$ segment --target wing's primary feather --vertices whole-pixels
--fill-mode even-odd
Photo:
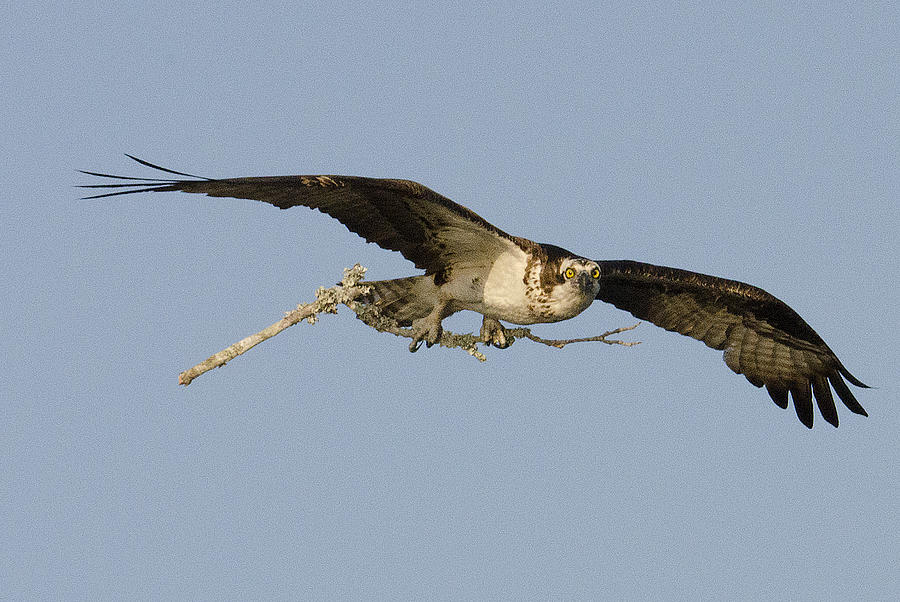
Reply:
[[[165,192],[176,191],[263,201],[282,209],[303,206],[322,211],[344,224],[349,230],[386,249],[397,251],[427,273],[438,273],[452,266],[474,261],[488,262],[511,245],[525,245],[528,241],[507,234],[467,208],[413,181],[331,175],[281,176],[210,179],[171,170],[128,155],[141,164],[164,172],[188,177],[193,179],[161,179],[126,177],[87,171],[81,173],[120,180],[116,183],[85,185],[81,187],[111,191],[87,197],[88,199],[142,192]]]
[[[755,387],[765,386],[772,400],[782,408],[787,408],[789,391],[800,422],[811,428],[813,423],[813,395],[824,419],[835,427],[839,423],[829,382],[845,405],[854,413],[867,415],[843,380],[860,387],[868,387],[849,372],[818,334],[790,307],[764,290],[744,283],[673,268],[622,260],[618,261],[597,261],[601,268],[601,287],[597,297],[667,330],[674,331],[701,341],[711,348],[724,351],[724,361],[733,371],[744,375]]]

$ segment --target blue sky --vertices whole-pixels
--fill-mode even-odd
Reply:
[[[318,4],[312,9],[277,3],[227,8],[217,3],[82,3],[19,9],[3,21],[0,234],[3,286],[0,448],[0,597],[409,599],[636,598],[894,599],[900,589],[897,294],[900,218],[900,10],[889,4],[857,3],[785,7],[779,4],[571,5]],[[869,419],[841,409],[839,430],[820,420],[810,432],[698,342],[644,324],[628,336],[644,343],[631,349],[588,344],[556,350],[523,341],[479,363],[458,351],[433,349],[409,355],[404,341],[366,329],[347,312],[289,330],[182,389],[177,373],[271,322],[360,261],[374,280],[415,273],[403,258],[365,243],[322,214],[237,200],[163,194],[80,201],[78,169],[150,175],[122,155],[127,152],[182,171],[213,177],[329,173],[414,179],[469,207],[505,230],[598,259],[635,259],[739,279],[762,287],[789,303],[819,332],[853,373],[878,389],[857,392]],[[598,303],[573,321],[534,328],[546,337],[588,336],[635,321],[629,315]],[[462,314],[447,321],[454,330],[477,330],[479,316]]]

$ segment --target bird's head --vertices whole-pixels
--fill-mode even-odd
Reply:
[[[564,290],[581,294],[592,301],[599,291],[601,274],[599,266],[595,261],[579,257],[564,258],[560,263],[557,282],[562,285]]]
[[[546,308],[550,313],[544,316],[544,321],[557,321],[571,318],[585,310],[595,299],[600,287],[600,268],[596,262],[571,254],[567,256],[553,258],[545,264],[541,274],[541,287],[547,297],[545,298]]]
[[[541,273],[541,287],[548,292],[553,291],[552,296],[557,297],[583,297],[587,304],[594,300],[600,288],[601,269],[598,263],[570,252],[562,248],[547,244],[542,244],[541,249],[546,255]]]

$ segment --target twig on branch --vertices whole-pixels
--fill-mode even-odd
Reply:
[[[600,335],[591,337],[568,339],[545,339],[531,333],[530,329],[526,328],[521,328],[507,329],[507,337],[510,333],[515,336],[523,336],[533,341],[557,348],[563,348],[566,344],[581,342],[601,342],[610,345],[620,345],[628,347],[640,344],[640,341],[625,341],[606,338],[612,335],[632,330],[639,326],[640,321],[630,326],[621,327],[605,332]]]
[[[328,288],[320,287],[316,292],[316,302],[298,305],[294,310],[287,312],[282,319],[259,332],[243,339],[179,374],[179,384],[188,385],[197,377],[214,368],[220,367],[253,347],[303,320],[314,325],[318,320],[318,315],[322,313],[337,314],[338,306],[342,304],[354,311],[359,319],[372,328],[402,337],[413,338],[413,329],[402,327],[394,320],[382,314],[375,305],[357,300],[370,292],[370,287],[361,281],[367,269],[357,263],[353,268],[345,269],[342,281],[336,286]],[[618,328],[593,337],[557,340],[538,337],[527,328],[511,328],[506,330],[506,338],[509,345],[517,338],[524,338],[553,347],[561,348],[570,343],[581,342],[601,342],[612,345],[634,346],[640,343],[608,339],[612,335],[631,330],[637,327],[639,323],[630,326]],[[454,333],[444,330],[438,342],[441,347],[460,348],[480,361],[487,361],[485,355],[479,351],[478,345],[483,343],[480,336]]]

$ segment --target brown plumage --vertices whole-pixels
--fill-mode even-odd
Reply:
[[[666,329],[700,340],[713,349],[723,350],[725,363],[757,387],[764,387],[778,406],[787,408],[790,396],[801,423],[812,428],[814,398],[825,421],[837,427],[838,417],[831,388],[853,413],[867,415],[843,379],[859,387],[868,387],[850,373],[816,332],[790,307],[762,289],[744,283],[682,270],[631,261],[591,261],[552,245],[544,245],[503,232],[473,212],[413,181],[328,175],[208,179],[163,168],[128,155],[145,166],[190,179],[131,178],[93,172],[85,174],[118,179],[117,183],[83,186],[110,190],[87,199],[142,192],[178,191],[262,201],[283,209],[301,205],[322,211],[344,224],[349,230],[386,249],[397,251],[426,273],[421,276],[373,283],[384,311],[415,327],[416,339],[430,344],[440,336],[442,318],[464,308],[484,314],[484,341],[506,346],[501,320],[522,324],[559,321],[579,314],[595,297]]]
[[[845,405],[854,413],[867,415],[844,382],[843,377],[858,387],[867,387],[849,372],[818,334],[789,306],[764,290],[744,283],[682,270],[630,261],[599,261],[603,275],[597,298],[666,329],[700,340],[713,349],[723,350],[726,364],[757,387],[765,386],[771,397],[780,407],[787,408],[789,391],[799,419],[810,428],[813,423],[812,390],[823,418],[836,427],[839,423],[829,381]]]

